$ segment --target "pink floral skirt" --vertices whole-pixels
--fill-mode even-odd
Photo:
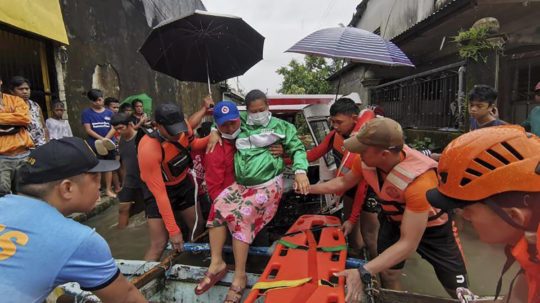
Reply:
[[[281,175],[263,184],[252,187],[248,187],[235,183],[223,190],[213,203],[207,222],[207,227],[214,227],[221,226],[226,224],[234,238],[248,244],[252,243],[255,237],[259,232],[274,216],[279,205],[283,190],[283,182]]]

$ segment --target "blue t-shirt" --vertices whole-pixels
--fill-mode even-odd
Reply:
[[[55,208],[45,202],[24,196],[14,195],[7,195],[0,199],[0,293],[2,297],[2,302],[35,302],[42,303],[55,286],[69,282],[78,282],[84,290],[98,290],[108,285],[120,274],[106,241],[92,229],[65,217]]]
[[[501,125],[505,125],[507,124],[506,122],[502,120],[496,119],[483,125],[480,125],[475,118],[470,118],[470,131],[471,131],[487,127],[497,126]]]
[[[104,138],[107,135],[111,128],[110,120],[114,113],[110,109],[105,109],[103,112],[99,113],[95,111],[91,108],[88,108],[83,111],[81,116],[81,120],[83,124],[90,124],[92,130]],[[88,136],[87,139],[88,144],[95,150],[94,144],[95,138]]]

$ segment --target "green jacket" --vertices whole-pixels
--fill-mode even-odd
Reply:
[[[236,140],[236,145],[237,151],[234,158],[235,172],[236,182],[247,187],[264,183],[272,179],[281,174],[285,170],[285,165],[282,157],[274,157],[267,148],[274,143],[282,144],[285,152],[293,161],[293,170],[296,171],[300,170],[307,171],[308,167],[307,155],[303,144],[298,137],[295,126],[283,120],[274,117],[273,116],[267,126],[260,126],[248,125],[246,122],[247,116],[247,112],[241,112],[241,131]]]

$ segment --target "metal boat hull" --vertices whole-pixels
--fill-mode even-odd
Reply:
[[[187,303],[196,302],[223,302],[233,277],[233,273],[231,270],[223,280],[204,294],[200,296],[195,295],[194,290],[196,284],[204,275],[207,268],[196,266],[177,264],[168,271],[166,276],[155,280],[144,286],[141,290],[145,297],[151,302],[183,302]],[[451,299],[405,292],[382,289],[377,299],[377,303],[445,303],[458,302]],[[69,283],[60,286],[60,291],[55,291],[55,295],[48,299],[47,303],[51,303],[55,302],[59,295],[63,294],[64,298],[70,296],[76,298],[75,302],[100,302],[98,298],[90,293],[81,290],[77,283]],[[158,262],[148,262],[136,260],[116,260],[121,271],[126,277],[130,278],[141,275],[159,264]],[[259,274],[248,273],[248,288],[256,283],[259,278]],[[488,297],[475,302],[504,302],[501,300],[494,301]],[[264,302],[263,297],[259,302]],[[245,296],[249,293],[246,291]]]

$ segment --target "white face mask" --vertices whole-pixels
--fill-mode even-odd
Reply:
[[[240,127],[232,134],[229,134],[221,133],[221,136],[225,139],[233,140],[237,138],[241,130]]]
[[[247,123],[251,125],[256,125],[263,126],[267,125],[271,118],[271,113],[267,110],[263,112],[252,113],[248,113],[248,116]]]

